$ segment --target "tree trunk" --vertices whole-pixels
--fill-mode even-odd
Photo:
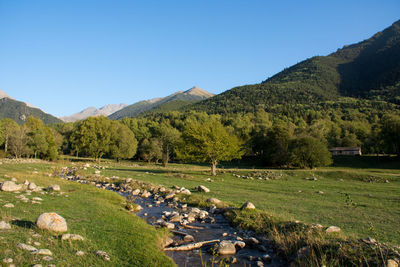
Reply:
[[[5,153],[7,153],[8,147],[8,137],[6,137],[5,142],[5,148],[4,149]]]
[[[167,167],[169,159],[169,150],[167,149],[163,155],[162,162],[163,160],[163,167]]]
[[[213,176],[216,176],[217,170],[217,162],[216,160],[212,160],[211,173]]]

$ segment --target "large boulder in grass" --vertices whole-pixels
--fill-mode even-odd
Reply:
[[[3,191],[10,192],[18,191],[22,189],[23,189],[23,185],[19,185],[17,184],[13,181],[6,181],[2,183],[0,188],[2,192]]]
[[[247,202],[243,204],[241,208],[242,209],[255,209],[255,205],[254,204],[250,202]]]
[[[219,255],[232,255],[236,253],[236,249],[234,244],[232,242],[223,240],[219,243],[218,250]]]
[[[41,229],[57,232],[66,232],[67,230],[67,224],[65,219],[56,213],[43,213],[38,217],[36,221],[36,225]]]
[[[197,190],[200,192],[204,192],[206,193],[211,192],[209,191],[211,190],[206,187],[202,185],[201,185],[197,187]]]

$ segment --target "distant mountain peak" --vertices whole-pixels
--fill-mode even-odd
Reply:
[[[197,96],[201,96],[207,98],[214,96],[214,94],[206,91],[196,86],[195,86],[183,92],[183,94],[188,94]]]
[[[4,91],[0,90],[0,99],[6,98],[13,99],[14,101],[14,99],[7,95]]]
[[[185,105],[206,99],[215,95],[195,86],[185,91],[178,91],[168,96],[160,98],[156,98],[148,100],[141,101],[128,106],[114,113],[109,116],[110,119],[121,119],[125,117],[133,117],[146,112],[157,110],[164,110],[162,111],[171,110],[176,110]]]
[[[73,122],[78,120],[82,120],[92,116],[102,116],[100,115],[108,116],[122,109],[128,105],[126,104],[123,103],[119,104],[108,104],[100,108],[93,107],[89,107],[79,112],[69,116],[59,118],[65,122]]]

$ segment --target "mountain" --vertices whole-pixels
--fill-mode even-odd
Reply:
[[[73,122],[79,120],[85,119],[92,116],[99,116],[101,115],[108,116],[122,109],[128,105],[126,104],[120,103],[122,104],[109,104],[105,106],[104,106],[99,109],[95,107],[90,107],[72,115],[59,118],[65,122]]]
[[[178,91],[173,94],[163,98],[156,98],[148,100],[141,101],[128,106],[114,113],[109,116],[110,119],[118,120],[127,117],[132,117],[136,116],[145,112],[160,111],[165,111],[176,110],[185,106],[201,100],[209,98],[215,95],[210,93],[195,86],[195,87],[185,91]]]
[[[50,124],[62,122],[58,118],[46,113],[39,109],[27,104],[23,102],[18,101],[10,97],[2,91],[0,91],[0,119],[7,118],[13,119],[15,121],[20,124],[23,124],[28,117],[32,116],[40,118],[45,124]]]
[[[14,100],[14,99],[9,96],[4,92],[1,90],[0,91],[0,99],[7,98]]]
[[[383,31],[376,34],[370,38],[361,42],[346,46],[327,56],[315,56],[284,70],[270,78],[258,84],[239,86],[214,97],[186,107],[188,109],[192,109],[214,113],[253,112],[259,108],[268,109],[277,105],[292,105],[317,103],[325,101],[334,101],[341,97],[348,97],[380,101],[382,100],[396,104],[400,104],[400,20]]]

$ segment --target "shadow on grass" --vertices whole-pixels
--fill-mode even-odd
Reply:
[[[15,225],[19,227],[31,229],[32,228],[35,226],[35,223],[31,222],[32,221],[22,220],[14,220],[11,222],[14,226]]]

